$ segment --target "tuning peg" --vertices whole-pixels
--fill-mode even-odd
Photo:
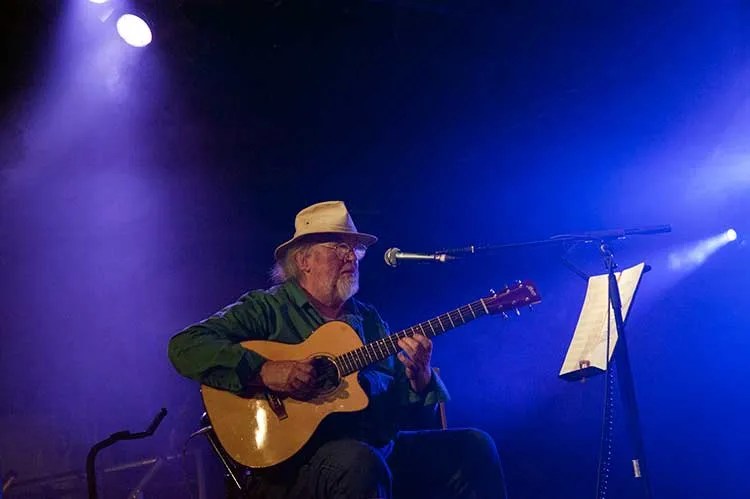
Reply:
[[[507,313],[506,312],[502,312],[501,314],[503,318],[504,319],[508,319],[509,317]]]
[[[528,305],[527,306],[528,310],[533,312],[534,308],[535,307],[531,304],[530,304]]]
[[[495,290],[492,288],[491,287],[489,291],[491,295],[495,296],[497,294]]]
[[[517,316],[520,316],[521,314],[520,310],[517,308],[514,309],[514,310]]]

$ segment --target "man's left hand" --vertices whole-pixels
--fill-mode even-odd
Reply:
[[[407,377],[413,390],[418,393],[422,393],[431,380],[432,372],[430,364],[432,349],[432,344],[431,340],[422,335],[415,335],[412,337],[407,337],[398,341],[398,345],[403,351],[398,354],[399,360],[404,364]]]

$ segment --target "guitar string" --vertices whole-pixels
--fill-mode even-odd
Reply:
[[[373,362],[384,359],[397,353],[398,350],[390,352],[396,345],[392,338],[400,339],[418,334],[417,327],[421,330],[424,336],[431,338],[457,327],[451,315],[456,315],[456,321],[460,318],[461,322],[458,326],[465,324],[477,317],[474,307],[478,307],[479,300],[463,306],[393,334],[369,343],[333,358],[332,366],[327,367],[323,373],[325,377],[335,375],[337,371],[351,374]],[[451,322],[451,327],[445,328],[441,319],[444,315]],[[433,325],[434,321],[441,327],[439,332]],[[427,331],[422,324],[427,324],[432,332]],[[392,345],[390,350],[385,340],[390,340]],[[376,350],[376,346],[381,352],[379,356]],[[359,368],[352,371],[351,367]],[[471,317],[467,318],[470,312]],[[352,357],[347,360],[347,356]],[[383,355],[384,350],[387,354]]]
[[[431,338],[457,327],[453,320],[452,314],[457,314],[457,318],[461,318],[461,322],[458,326],[463,325],[478,317],[474,309],[481,304],[480,315],[490,313],[486,306],[489,301],[495,301],[500,297],[496,295],[486,299],[480,299],[438,316],[364,345],[355,349],[332,358],[332,362],[328,363],[322,374],[324,379],[334,378],[339,374],[346,376],[360,370],[368,365],[396,354],[398,350],[391,352],[385,340],[390,340],[391,348],[395,350],[396,344],[392,338],[400,339],[417,335],[418,326],[424,336]],[[452,326],[447,329],[443,326],[441,318],[446,315]],[[425,323],[430,327],[431,333],[427,333],[423,325]],[[467,320],[464,315],[466,309],[472,317]],[[440,327],[440,331],[436,331],[433,322],[437,322]],[[385,348],[387,355],[383,355],[381,345]],[[381,351],[380,356],[375,349],[375,344]],[[368,346],[372,351],[368,351]],[[515,304],[514,300],[511,305]]]

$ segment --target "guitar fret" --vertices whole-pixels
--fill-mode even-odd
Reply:
[[[379,360],[384,358],[388,356],[385,354],[382,345],[382,340],[377,340],[374,344],[376,347],[377,345],[378,353],[379,351],[378,356]]]
[[[476,319],[476,315],[473,310],[472,304],[470,304],[468,305],[470,312],[471,312],[474,319]]]
[[[450,322],[452,327],[455,328],[455,325],[450,315],[450,313],[446,314]]]
[[[465,324],[467,322],[462,313],[461,308],[460,308],[458,309],[457,310],[458,314],[461,319],[462,323]]]
[[[446,331],[444,326],[443,326],[442,322],[440,318],[440,316],[438,316],[437,319],[442,330],[442,332],[444,332]]]
[[[377,354],[378,357],[386,357],[383,355],[383,351],[380,345],[381,340],[378,340],[373,343],[373,348],[377,347],[378,351],[379,351]]]
[[[422,335],[426,337],[428,337],[428,336],[424,330],[423,325],[422,327],[422,323],[420,323],[419,326],[422,332]]]
[[[370,353],[367,349],[366,345],[358,348],[362,351],[362,356],[365,360],[365,363],[361,366],[364,367],[368,364],[369,364],[372,359],[370,357]]]
[[[390,339],[392,347],[394,351],[394,353],[398,351],[398,347],[396,342],[394,341],[393,336],[394,335],[390,335],[389,334],[388,339]]]
[[[347,365],[346,358],[346,354],[344,354],[339,357],[342,365],[342,368],[340,368],[340,371],[344,372],[349,370],[349,366]]]
[[[388,336],[391,340],[391,347],[387,350],[392,354],[398,352],[398,343],[394,340],[392,336]]]
[[[334,357],[333,360],[334,365],[339,373],[342,373],[343,371],[343,367],[341,363],[340,358]]]
[[[428,325],[429,325],[432,332],[432,335],[435,336],[436,334],[434,329],[431,323],[432,322],[432,318],[431,320],[427,321]]]
[[[342,371],[349,371],[350,368],[347,362],[346,355],[346,353],[345,353],[340,356],[340,357],[343,367]]]
[[[387,355],[391,355],[393,353],[392,350],[392,346],[389,346],[387,341],[385,340],[389,338],[384,338],[383,341],[383,346]]]
[[[357,348],[359,349],[354,350],[355,354],[356,354],[358,366],[358,370],[362,368],[363,368],[366,363],[366,358],[364,357],[364,353],[361,352],[361,348]]]
[[[482,306],[483,307],[486,314],[489,314],[489,312],[484,302],[484,299],[481,299],[479,300]]]
[[[370,353],[367,349],[367,345],[364,345],[358,348],[362,351],[362,355],[365,359],[365,364],[361,367],[365,367],[368,363],[369,364],[372,359],[370,357]]]

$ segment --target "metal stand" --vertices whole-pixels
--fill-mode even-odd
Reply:
[[[124,431],[116,432],[106,439],[95,444],[90,450],[87,456],[86,469],[89,499],[98,499],[96,480],[95,459],[99,451],[114,444],[119,441],[124,440],[130,440],[143,438],[151,436],[167,414],[167,410],[162,408],[146,431],[135,433],[128,431]]]
[[[622,398],[625,408],[626,425],[631,443],[633,455],[632,459],[633,477],[642,481],[644,498],[651,499],[652,493],[646,466],[645,454],[639,418],[639,414],[631,368],[625,330],[620,293],[615,274],[617,267],[613,254],[606,241],[602,241],[599,248],[608,272],[609,288],[608,286],[609,299],[614,315],[618,336],[618,341],[613,354],[618,371],[617,376]],[[608,364],[608,370],[612,368]],[[606,382],[610,382],[608,377]]]
[[[16,479],[17,475],[15,471],[11,470],[0,480],[1,489],[0,487],[0,498],[2,497],[3,493],[7,491]]]

